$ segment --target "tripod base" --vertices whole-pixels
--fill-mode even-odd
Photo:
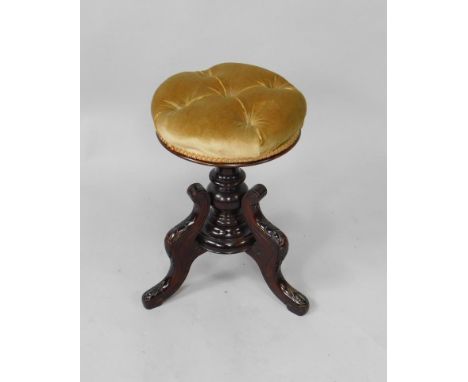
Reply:
[[[191,185],[187,191],[194,204],[191,214],[167,233],[165,240],[165,247],[171,261],[169,272],[162,281],[144,293],[142,297],[143,304],[148,310],[157,307],[178,290],[187,276],[191,265],[196,258],[207,251],[223,254],[245,252],[256,261],[269,288],[287,307],[292,312],[298,315],[303,315],[308,311],[309,303],[306,297],[287,282],[281,273],[281,264],[288,252],[288,240],[284,233],[265,218],[259,206],[260,200],[268,193],[264,185],[257,185],[249,190],[245,182],[245,172],[237,167],[218,167],[209,172],[211,182],[206,190],[198,183]]]

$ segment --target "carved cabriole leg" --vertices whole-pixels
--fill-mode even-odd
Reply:
[[[144,293],[142,297],[143,305],[148,309],[152,309],[160,305],[168,298],[179,289],[187,276],[193,261],[200,255],[206,251],[198,244],[196,240],[207,218],[210,208],[210,198],[208,193],[199,183],[195,183],[188,188],[187,192],[194,203],[192,213],[184,220],[169,231],[165,239],[165,247],[171,261],[170,270],[164,279],[159,283]]]
[[[252,247],[246,251],[257,263],[267,284],[273,292],[287,307],[292,312],[298,315],[303,315],[308,311],[309,303],[306,297],[291,286],[284,278],[281,272],[281,264],[287,254],[288,248],[288,240],[284,233],[282,232],[264,217],[259,206],[259,201],[268,193],[264,185],[256,185],[247,192],[242,200],[242,210],[247,223],[255,238],[255,242]]]

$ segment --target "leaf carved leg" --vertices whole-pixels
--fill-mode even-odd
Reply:
[[[193,209],[190,215],[167,233],[165,240],[165,249],[171,261],[171,265],[168,273],[162,281],[144,293],[142,297],[142,301],[145,308],[150,309],[157,307],[178,290],[186,278],[193,262],[197,257],[206,251],[198,245],[196,239],[202,228],[208,215],[210,208],[210,198],[208,193],[201,184],[195,183],[188,188],[187,192],[194,203]]]
[[[244,196],[242,202],[242,208],[245,219],[255,238],[255,242],[247,252],[257,263],[267,284],[272,291],[287,307],[292,312],[298,315],[303,315],[309,310],[309,303],[306,297],[290,285],[283,276],[281,270],[281,264],[287,254],[288,248],[288,240],[285,234],[265,218],[260,208],[259,203],[262,198],[266,195],[267,191],[266,187],[259,184],[250,189]]]

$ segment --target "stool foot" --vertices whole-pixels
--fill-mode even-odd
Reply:
[[[188,188],[187,192],[194,203],[193,210],[189,216],[169,231],[165,239],[165,249],[171,261],[171,265],[168,273],[162,281],[144,293],[142,297],[142,301],[145,308],[150,309],[157,307],[178,290],[186,278],[193,262],[197,257],[206,251],[197,244],[196,240],[206,220],[210,207],[210,198],[208,192],[199,183],[195,183]]]
[[[168,232],[165,239],[165,247],[171,262],[169,271],[163,280],[143,294],[142,301],[145,308],[151,309],[160,305],[180,288],[187,276],[193,261],[199,256],[207,251],[225,254],[247,252],[257,263],[267,284],[272,291],[287,307],[290,311],[298,315],[303,315],[309,310],[309,303],[306,297],[287,282],[281,273],[281,265],[288,251],[288,240],[284,233],[265,218],[259,206],[260,200],[268,193],[264,185],[257,185],[249,190],[244,183],[245,174],[240,168],[219,167],[210,173],[211,182],[207,191],[198,183],[191,185],[187,191],[194,204],[192,212],[188,217]]]
[[[259,203],[262,198],[266,195],[267,189],[262,185],[256,185],[247,192],[242,200],[242,210],[247,223],[255,238],[255,242],[251,248],[246,251],[257,263],[267,284],[272,291],[287,307],[292,312],[298,315],[303,315],[309,310],[309,303],[306,297],[290,285],[284,278],[281,272],[281,264],[287,254],[288,248],[288,240],[285,234],[265,218],[260,208]]]

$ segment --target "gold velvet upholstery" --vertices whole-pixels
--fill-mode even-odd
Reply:
[[[259,161],[279,154],[294,145],[299,137],[306,112],[306,102],[302,94],[282,77],[268,70],[256,66],[236,63],[223,63],[203,71],[178,73],[161,84],[155,93],[152,102],[152,114],[157,134],[162,143],[171,150],[186,157],[214,164],[219,163],[233,164]]]

